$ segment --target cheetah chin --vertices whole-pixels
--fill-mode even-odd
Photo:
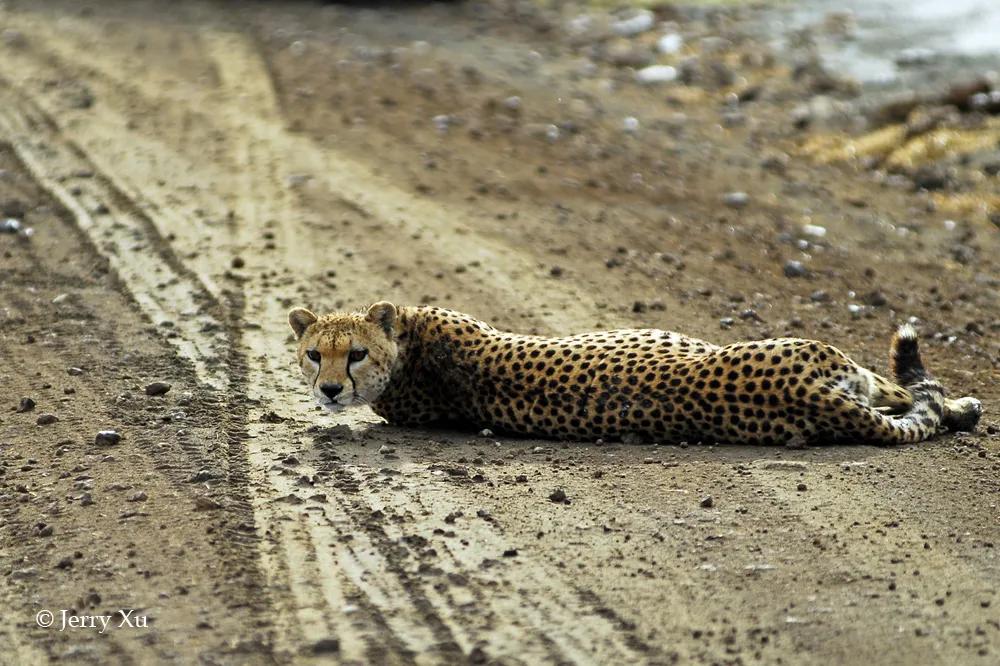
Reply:
[[[899,328],[890,345],[890,380],[859,365],[834,346],[809,339],[782,338],[721,345],[658,329],[627,329],[559,337],[541,337],[504,332],[464,314],[435,307],[400,307],[381,301],[361,311],[318,316],[300,307],[289,312],[289,322],[298,341],[297,357],[300,369],[319,405],[335,413],[356,405],[368,405],[390,423],[404,425],[450,424],[524,435],[568,439],[801,445],[828,442],[895,444],[923,441],[945,430],[974,430],[982,413],[982,404],[973,397],[946,399],[944,387],[929,375],[922,363],[916,333],[909,324]]]

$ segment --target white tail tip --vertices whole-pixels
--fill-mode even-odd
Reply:
[[[917,333],[915,328],[910,323],[904,323],[897,330],[897,336],[901,339],[917,340]]]

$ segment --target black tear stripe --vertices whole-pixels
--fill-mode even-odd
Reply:
[[[321,359],[317,364],[317,370],[312,386],[314,393],[316,388],[316,384],[320,375],[322,359],[322,356]]]
[[[356,386],[354,378],[351,374],[350,367],[351,364],[350,359],[350,351],[347,357],[346,368],[346,372],[348,377],[351,381],[352,385],[352,402],[356,396]]]

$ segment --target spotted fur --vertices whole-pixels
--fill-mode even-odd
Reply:
[[[895,382],[861,367],[833,346],[812,340],[785,338],[720,345],[657,329],[629,329],[553,338],[506,333],[464,314],[435,307],[400,307],[382,301],[359,313],[336,313],[319,317],[304,309],[293,310],[288,318],[299,340],[298,359],[319,403],[331,409],[366,403],[391,423],[414,426],[438,423],[462,424],[527,435],[565,439],[638,438],[662,442],[696,441],[765,444],[801,444],[813,442],[866,442],[888,444],[923,441],[948,428],[972,429],[978,420],[982,406],[973,397],[947,401],[943,387],[928,375],[921,362],[915,331],[902,326],[892,341],[891,363]],[[366,349],[365,359],[351,361],[350,351]],[[332,398],[323,387],[341,386]]]

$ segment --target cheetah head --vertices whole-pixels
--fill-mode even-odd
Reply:
[[[298,341],[297,358],[302,372],[307,381],[318,404],[330,411],[338,411],[349,406],[367,404],[377,399],[389,382],[391,371],[398,355],[397,332],[398,312],[396,306],[387,302],[378,302],[361,312],[333,313],[319,317],[307,309],[297,308],[289,312],[289,323]]]

